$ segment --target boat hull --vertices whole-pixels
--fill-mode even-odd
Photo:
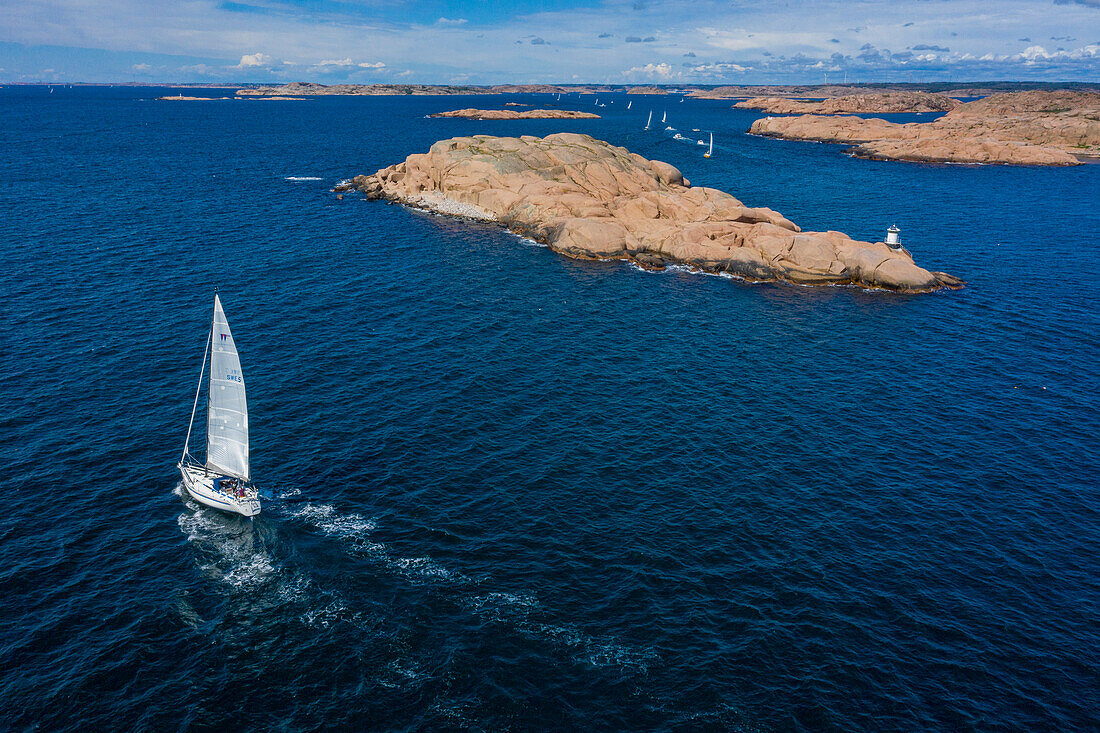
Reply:
[[[246,488],[243,496],[233,496],[219,489],[219,482],[227,477],[208,473],[203,467],[192,464],[180,463],[179,467],[184,486],[189,496],[202,505],[247,517],[257,516],[260,512],[261,508],[255,489],[251,487]]]

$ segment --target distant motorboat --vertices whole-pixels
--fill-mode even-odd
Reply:
[[[692,128],[693,133],[694,132],[698,132],[700,131],[699,128]]]
[[[697,140],[696,143],[698,145],[702,146],[708,144],[701,140]]]
[[[671,126],[666,126],[665,130],[668,131],[675,131],[676,128],[675,128]]]
[[[238,352],[219,297],[215,291],[213,317],[204,352],[203,363],[182,457],[178,463],[186,493],[204,505],[248,517],[259,515],[261,508],[257,491],[250,478],[248,415],[244,382]],[[208,353],[210,370],[208,395],[206,455],[205,463],[198,462],[189,452],[189,440],[205,373]]]
[[[710,158],[712,154],[713,148],[713,133],[710,133],[710,143],[708,149],[708,151],[704,154],[704,158]]]
[[[652,118],[652,110],[650,110],[646,125],[644,129],[644,130],[648,131],[650,129]]]
[[[687,140],[689,139],[679,133],[675,133],[677,134],[674,134],[673,139],[678,140]]]

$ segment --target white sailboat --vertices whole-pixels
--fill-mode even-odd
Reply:
[[[664,124],[667,122],[667,110],[663,112],[662,116],[661,123]]]
[[[709,143],[708,151],[704,154],[704,158],[710,158],[713,150],[713,133],[710,133],[710,145]]]
[[[219,296],[215,293],[212,325],[204,353],[203,364],[183,453],[178,465],[187,493],[197,501],[208,506],[249,517],[259,514],[261,509],[257,491],[250,479],[248,417],[245,388],[238,352],[223,310]],[[189,452],[189,440],[205,373],[207,352],[210,356],[210,369],[207,417],[207,447],[205,464],[198,462]]]
[[[631,107],[632,105],[632,100],[629,100],[627,109],[628,111]]]
[[[649,117],[648,117],[646,125],[644,129],[649,130],[651,125],[652,117],[652,109],[649,113]]]

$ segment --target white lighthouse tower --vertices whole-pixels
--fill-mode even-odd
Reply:
[[[896,225],[892,225],[888,228],[885,243],[888,245],[895,246],[899,246],[899,238],[900,230]]]

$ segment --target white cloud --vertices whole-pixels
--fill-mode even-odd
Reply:
[[[132,65],[131,69],[136,72],[146,72],[151,70],[154,68],[149,64],[145,63],[141,63]]]
[[[249,13],[212,0],[179,0],[152,14],[146,0],[96,0],[96,13],[87,13],[89,0],[23,0],[0,4],[0,34],[7,43],[68,48],[40,63],[54,66],[87,57],[103,80],[128,78],[135,60],[156,53],[176,56],[169,74],[188,64],[191,76],[254,80],[260,75],[331,82],[406,71],[418,82],[444,82],[456,73],[468,73],[471,83],[636,81],[783,83],[820,81],[817,64],[863,73],[863,80],[883,80],[890,71],[920,69],[928,79],[995,78],[1094,80],[1100,77],[1100,54],[1095,44],[1063,51],[1017,40],[1062,37],[1072,28],[1083,44],[1097,41],[1083,29],[1095,26],[1098,0],[996,0],[821,0],[777,3],[766,0],[695,0],[691,3],[647,2],[644,11],[626,12],[635,0],[598,0],[565,9],[554,3],[526,4],[547,10],[504,13],[488,18],[436,17],[410,23],[402,2],[367,0],[316,4],[261,0],[255,6],[293,8],[284,12]],[[644,39],[660,28],[659,41],[649,44],[599,41],[598,34]],[[538,55],[526,46],[534,31],[554,43]],[[278,49],[278,59],[261,52],[242,55],[242,48]],[[104,61],[82,55],[93,49],[107,53]],[[878,51],[860,53],[865,42]],[[0,47],[0,63],[9,64]],[[295,67],[280,59],[296,59]]]
[[[666,81],[674,77],[673,67],[666,63],[649,63],[643,66],[639,66],[631,67],[622,74],[629,79],[638,80],[645,80]]]
[[[273,59],[268,55],[261,53],[247,54],[242,56],[239,63],[236,68],[244,69],[247,68],[266,67],[273,63]]]

